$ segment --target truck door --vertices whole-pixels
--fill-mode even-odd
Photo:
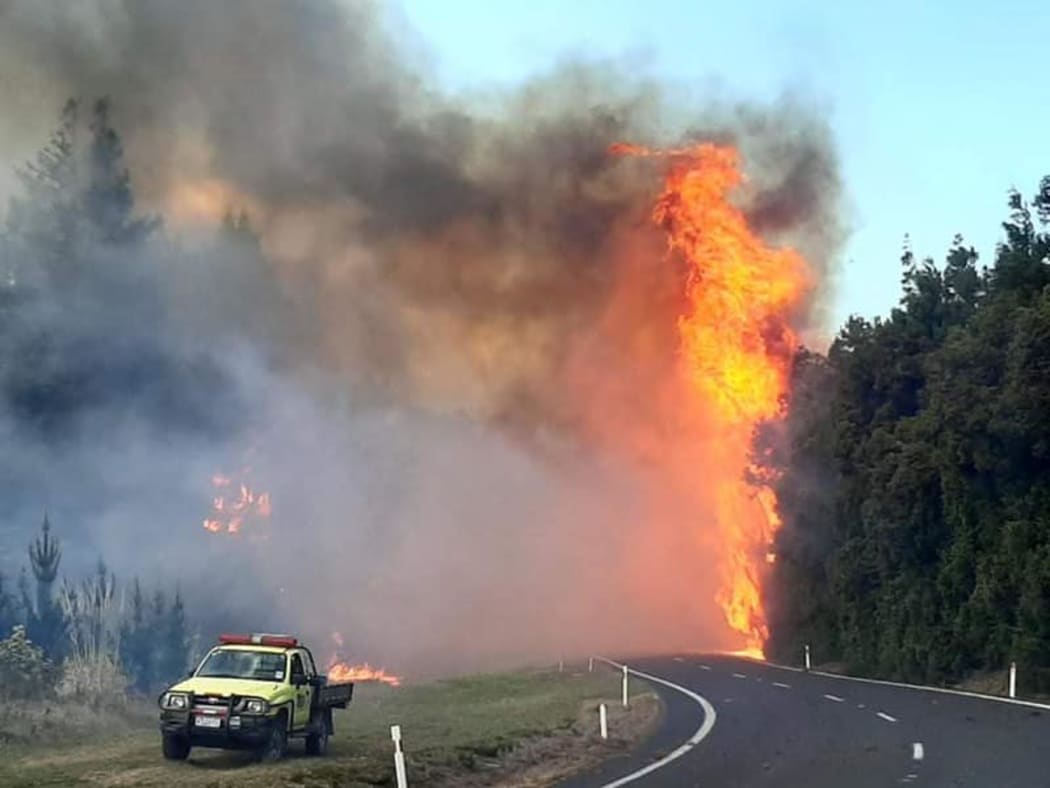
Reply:
[[[290,679],[296,693],[293,725],[296,729],[305,727],[310,719],[314,688],[308,681],[307,675],[301,653],[297,651],[291,654]]]

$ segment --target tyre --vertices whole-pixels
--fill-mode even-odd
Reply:
[[[286,717],[282,714],[274,720],[269,739],[258,751],[259,760],[265,762],[273,762],[281,760],[285,755],[288,743]]]
[[[314,756],[322,756],[326,754],[328,746],[328,735],[326,731],[320,733],[307,735],[305,744],[307,755]]]
[[[188,756],[191,750],[191,746],[188,740],[182,737],[175,735],[166,734],[162,736],[162,749],[164,758],[168,760],[179,761],[185,760]]]

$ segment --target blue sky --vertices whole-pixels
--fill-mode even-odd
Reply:
[[[643,63],[647,75],[667,78],[700,93],[713,88],[722,96],[772,100],[787,91],[803,92],[827,109],[842,162],[852,234],[843,255],[833,318],[839,324],[849,313],[885,314],[898,297],[901,240],[909,232],[915,253],[942,258],[954,233],[961,232],[989,262],[1000,234],[1007,189],[1014,185],[1029,196],[1042,175],[1050,172],[1050,86],[1047,74],[1050,8],[1033,0],[930,2],[819,2],[634,0],[401,0],[400,13],[428,48],[440,79],[451,88],[477,88],[518,81],[566,56],[625,57]]]

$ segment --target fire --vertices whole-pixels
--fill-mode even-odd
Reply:
[[[775,498],[768,486],[755,486],[747,481],[752,433],[758,422],[779,416],[787,389],[789,368],[798,339],[789,321],[811,289],[811,276],[805,260],[793,249],[771,247],[749,229],[744,212],[729,200],[743,180],[738,153],[733,147],[701,143],[690,148],[662,151],[627,145],[614,146],[614,154],[667,157],[670,166],[651,217],[667,234],[668,249],[687,265],[687,307],[678,324],[682,362],[696,408],[712,421],[714,461],[701,482],[714,487],[719,545],[720,589],[717,600],[731,628],[745,636],[744,653],[760,657],[768,632],[760,594],[762,575],[776,557],[769,551],[773,536],[780,525]]]
[[[328,667],[328,677],[330,681],[380,682],[396,687],[401,686],[401,679],[397,676],[387,673],[383,668],[373,668],[367,663],[352,665],[341,662],[333,662]]]
[[[211,480],[215,491],[212,500],[210,516],[203,520],[203,527],[213,533],[237,534],[241,531],[245,523],[253,519],[267,519],[271,514],[272,510],[269,493],[256,491],[247,481],[235,481],[232,477],[221,474],[214,474]],[[242,472],[242,478],[248,477],[251,468],[245,468]]]
[[[333,681],[347,681],[364,682],[368,681],[385,683],[391,686],[398,687],[401,683],[400,677],[388,673],[382,668],[373,668],[366,662],[361,664],[353,665],[338,660],[338,650],[344,647],[344,640],[340,632],[334,631],[331,635],[336,651],[328,662],[328,678]]]

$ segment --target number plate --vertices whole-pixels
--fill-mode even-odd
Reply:
[[[197,716],[195,719],[195,723],[196,727],[205,728],[220,728],[222,721],[221,717],[215,716]]]

